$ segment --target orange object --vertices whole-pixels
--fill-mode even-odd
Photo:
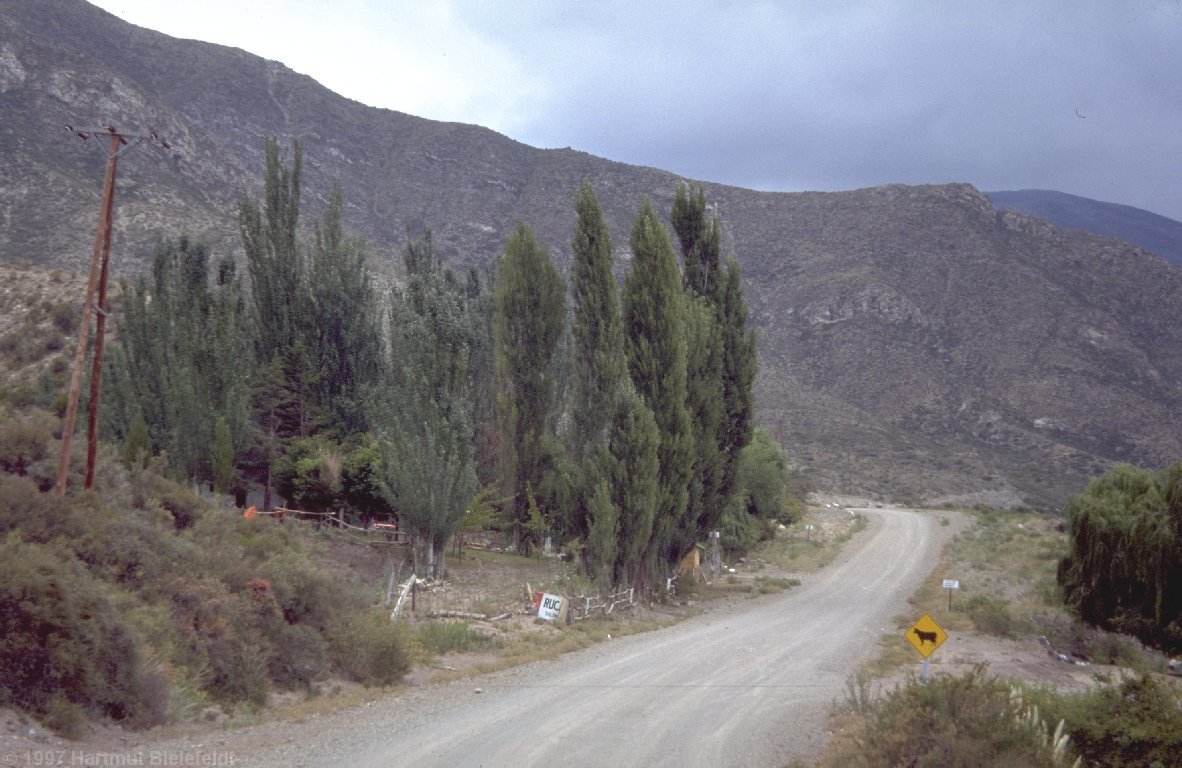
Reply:
[[[254,505],[250,505],[244,512],[243,517],[247,519],[251,519],[257,516],[257,509]]]

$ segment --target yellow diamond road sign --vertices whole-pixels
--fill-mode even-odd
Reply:
[[[947,639],[947,634],[928,614],[924,614],[906,633],[906,638],[916,649],[925,660]]]

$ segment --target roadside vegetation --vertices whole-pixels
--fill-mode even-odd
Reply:
[[[51,427],[56,420],[37,412],[0,415],[0,568],[0,703],[30,712],[63,734],[76,734],[87,716],[102,716],[138,729],[177,719],[192,719],[213,706],[228,711],[260,707],[272,690],[311,690],[332,675],[372,686],[396,682],[407,669],[409,638],[404,628],[390,623],[367,586],[333,574],[320,559],[317,542],[266,518],[244,519],[239,512],[203,500],[160,473],[155,465],[126,467],[107,449],[94,492],[58,498],[45,493],[57,473]]]
[[[846,696],[834,706],[835,737],[823,761],[824,765],[1021,765],[1182,766],[1182,681],[1164,674],[1178,617],[1167,599],[1151,599],[1157,579],[1147,577],[1169,568],[1180,539],[1175,532],[1172,546],[1152,550],[1162,556],[1141,563],[1131,554],[1148,545],[1137,537],[1156,534],[1182,518],[1178,464],[1164,471],[1152,473],[1121,465],[1096,480],[1067,506],[1067,520],[1042,514],[984,509],[959,511],[971,518],[971,526],[956,537],[942,561],[911,600],[915,614],[899,618],[899,630],[884,637],[881,657],[848,680]],[[1005,640],[1044,638],[1053,664],[1093,664],[1093,684],[1085,691],[1061,691],[1016,679],[1002,678],[982,665],[962,674],[940,673],[939,662],[930,681],[911,675],[886,693],[874,679],[916,662],[916,652],[902,639],[905,628],[924,611],[949,632],[975,632]],[[942,582],[949,576],[961,581],[950,612]],[[1118,633],[1104,627],[1137,628],[1140,638]],[[1111,612],[1085,614],[1087,609],[1106,604]],[[1105,545],[1103,559],[1094,554]]]
[[[413,536],[412,571],[437,581],[447,578],[449,543],[495,529],[518,557],[551,548],[586,591],[635,587],[645,600],[659,599],[686,555],[718,529],[728,558],[741,556],[801,511],[781,448],[752,422],[755,348],[736,261],[722,258],[720,231],[702,190],[679,186],[667,218],[642,199],[630,234],[631,269],[618,286],[610,236],[591,185],[573,191],[572,273],[564,278],[526,224],[516,226],[494,268],[456,273],[444,265],[429,230],[408,234],[399,282],[386,294],[369,277],[366,244],[343,228],[344,195],[338,187],[313,219],[301,211],[302,150],[266,141],[261,197],[242,196],[237,209],[242,258],[183,234],[161,235],[147,271],[112,291],[112,338],[104,362],[98,475],[93,489],[83,489],[75,455],[65,497],[52,495],[79,282],[55,272],[36,292],[1,294],[0,359],[13,374],[0,381],[0,703],[29,711],[65,733],[92,714],[140,728],[206,711],[258,708],[274,690],[317,692],[333,676],[375,686],[393,683],[418,659],[494,646],[505,639],[458,622],[396,627],[380,610],[390,586],[337,571],[317,536],[239,511],[251,502],[266,512],[279,502],[364,527],[381,520]],[[554,644],[577,643],[599,631],[589,623]],[[786,588],[780,579],[763,579],[759,592]]]

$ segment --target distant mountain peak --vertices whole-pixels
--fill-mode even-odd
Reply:
[[[1063,228],[1086,231],[1138,245],[1177,266],[1182,266],[1182,223],[1161,215],[1126,205],[1098,201],[1052,190],[1029,189],[986,193],[997,207],[1015,210],[1045,219]]]

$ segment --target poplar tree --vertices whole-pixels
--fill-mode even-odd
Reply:
[[[680,546],[688,549],[713,528],[721,517],[726,501],[723,487],[727,457],[724,448],[726,411],[723,388],[723,362],[722,335],[716,306],[710,299],[691,293],[686,298],[687,367],[686,406],[689,413],[693,439],[693,467],[687,492],[687,516],[679,534]]]
[[[310,436],[325,420],[314,399],[317,372],[306,344],[307,295],[305,266],[298,250],[298,231],[302,153],[299,141],[293,144],[291,166],[283,162],[276,138],[268,137],[265,144],[264,194],[262,204],[244,195],[238,205],[239,228],[250,276],[256,352],[252,397],[255,431],[251,462],[265,477],[264,508],[270,508],[272,466],[292,438]]]
[[[343,232],[341,218],[343,204],[339,183],[330,197],[329,205],[315,229],[314,245],[308,267],[307,348],[312,351],[317,402],[332,416],[332,425],[342,437],[366,431],[361,392],[377,381],[381,374],[381,330],[377,302],[365,264],[365,244],[362,238],[348,236]]]
[[[679,183],[676,190],[671,215],[673,227],[681,247],[684,265],[683,277],[686,288],[695,295],[704,297],[716,303],[720,286],[720,260],[721,246],[720,225],[717,217],[707,218],[707,206],[704,189],[700,186],[692,193],[684,183]]]
[[[406,527],[416,534],[417,543],[431,576],[443,576],[443,547],[458,525],[475,490],[472,403],[468,371],[474,346],[475,326],[470,303],[463,286],[439,264],[430,235],[409,242],[403,254],[408,275],[406,291],[394,296],[391,305],[390,373],[386,386],[377,391],[371,414],[382,455],[383,477],[373,485],[388,487],[392,504]]]
[[[300,302],[303,292],[304,270],[297,247],[302,153],[300,143],[294,142],[292,163],[289,167],[280,156],[277,140],[268,136],[265,145],[264,199],[262,205],[245,195],[240,200],[238,208],[239,228],[250,276],[257,334],[257,359],[265,363],[277,353],[288,354],[300,340],[298,332]]]
[[[633,384],[642,401],[651,409],[659,433],[658,454],[659,478],[656,496],[653,532],[642,559],[650,578],[660,566],[675,564],[685,552],[676,535],[686,516],[687,488],[693,465],[693,438],[686,403],[686,342],[684,297],[670,236],[649,201],[644,199],[629,236],[634,265],[624,284],[622,303],[628,367]]]
[[[572,240],[573,259],[571,270],[572,330],[571,358],[571,422],[567,446],[576,473],[572,515],[568,523],[568,534],[587,539],[588,564],[610,580],[615,567],[619,509],[612,501],[605,481],[612,472],[609,444],[613,419],[627,374],[619,300],[612,268],[612,244],[599,203],[589,182],[585,181],[576,195],[577,220]]]
[[[716,526],[735,491],[741,451],[751,440],[753,417],[751,390],[755,372],[755,338],[747,328],[747,310],[743,301],[737,262],[729,258],[724,270],[721,260],[721,227],[717,216],[710,216],[703,187],[692,192],[683,184],[678,184],[671,215],[682,253],[684,286],[691,302],[691,337],[687,393],[695,437],[695,466],[688,499],[695,530],[685,533],[696,540]]]
[[[597,447],[606,445],[614,403],[627,373],[619,299],[612,269],[612,246],[609,232],[593,188],[586,180],[579,190],[576,201],[577,220],[572,241],[573,257],[571,270],[572,332],[571,378],[572,382],[572,452],[576,460],[582,460]]]
[[[553,358],[564,327],[564,287],[560,276],[544,247],[538,243],[529,227],[522,223],[518,225],[498,260],[494,304],[493,329],[494,368],[497,386],[497,409],[501,446],[500,466],[504,493],[512,499],[512,518],[515,541],[529,550],[530,540],[522,534],[528,532],[530,489],[541,487],[544,481],[543,472],[552,459],[553,448],[547,430],[553,404],[554,384]]]
[[[754,428],[754,406],[753,385],[757,370],[757,343],[754,329],[747,327],[748,311],[742,292],[739,265],[733,257],[727,260],[722,286],[720,303],[722,367],[722,394],[725,407],[724,433],[721,443],[724,458],[722,478],[719,493],[725,503],[735,492],[742,450],[751,442]]]
[[[181,479],[214,480],[215,423],[225,420],[227,444],[219,449],[230,453],[230,462],[248,443],[247,387],[241,363],[249,354],[251,344],[240,285],[223,259],[217,266],[217,276],[212,287],[208,247],[183,236],[178,240],[160,240],[155,250],[150,281],[143,277],[127,288],[120,325],[120,344],[111,360],[121,371],[111,380],[120,390],[110,403],[122,411],[114,438],[126,435],[137,419],[144,422],[153,452],[166,452],[171,472]]]
[[[616,559],[612,574],[613,583],[631,585],[643,590],[655,575],[654,560],[644,558],[651,551],[659,485],[659,464],[660,434],[653,414],[629,382],[625,382],[614,409],[609,446],[611,457],[609,478],[612,502],[616,510],[617,532]]]
[[[212,478],[213,489],[217,493],[226,493],[232,485],[234,473],[234,451],[229,428],[225,417],[219,417],[215,425],[214,438],[211,450]]]

